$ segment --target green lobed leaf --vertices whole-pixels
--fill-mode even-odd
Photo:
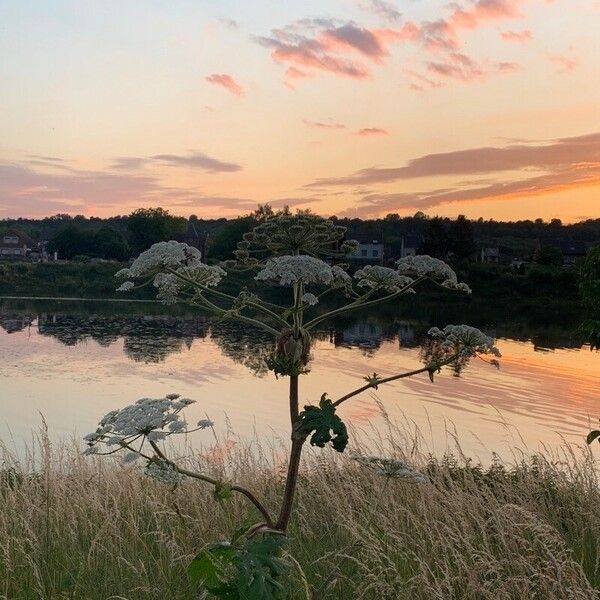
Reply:
[[[312,435],[310,442],[312,446],[324,447],[327,443],[331,442],[332,447],[339,452],[343,452],[347,445],[348,441],[348,434],[346,426],[336,413],[336,409],[331,400],[327,398],[327,394],[323,394],[318,406],[309,405],[305,406],[303,411],[299,415],[300,420],[299,431],[306,436]]]
[[[238,550],[227,542],[222,542],[211,545],[200,553],[193,559],[188,568],[188,575],[193,583],[201,583],[208,589],[217,588],[222,584],[227,566],[231,564]]]
[[[587,444],[591,444],[594,440],[600,438],[600,430],[593,430],[587,435],[586,440]]]

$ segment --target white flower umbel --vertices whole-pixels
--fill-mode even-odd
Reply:
[[[148,398],[140,399],[136,403],[108,413],[100,422],[95,432],[88,434],[84,438],[88,445],[87,455],[98,453],[98,444],[108,446],[108,450],[124,448],[132,441],[143,437],[154,442],[162,440],[172,434],[186,432],[187,424],[180,413],[185,407],[193,403],[191,399],[181,398],[176,394],[171,394],[163,398],[155,399]]]
[[[190,266],[196,264],[201,264],[201,254],[199,250],[184,243],[177,242],[173,241],[156,243],[137,257],[129,268],[118,271],[117,276],[126,278],[131,277],[142,277],[157,271],[164,267],[170,267],[174,269],[184,266]]]
[[[365,287],[373,289],[381,289],[392,293],[397,292],[411,284],[413,279],[404,275],[393,269],[386,267],[375,265],[367,265],[357,271],[354,275],[358,282],[358,287]]]
[[[216,286],[227,273],[220,267],[207,265],[201,262],[201,255],[199,250],[184,243],[170,241],[155,244],[136,258],[130,267],[117,272],[116,277],[129,279],[118,288],[119,291],[129,291],[135,287],[131,279],[142,278],[154,275],[154,286],[159,289],[158,298],[164,302],[171,303],[177,301],[179,292],[188,285]]]
[[[310,293],[304,293],[301,298],[302,302],[310,306],[314,306],[314,305],[318,304],[319,300],[318,299],[314,294]]]
[[[435,281],[440,282],[443,287],[460,291],[471,293],[471,290],[467,284],[458,282],[456,273],[448,264],[441,260],[427,255],[416,255],[402,258],[397,261],[398,272],[403,275],[425,277]]]
[[[469,355],[482,354],[492,354],[497,357],[501,357],[501,353],[495,345],[495,340],[478,329],[467,325],[448,325],[441,330],[436,327],[429,329],[429,335],[451,348],[459,350],[463,354]]]
[[[144,472],[146,475],[165,485],[176,486],[181,482],[182,476],[173,465],[163,460],[151,460],[145,467]]]
[[[342,277],[336,270],[335,276],[332,267],[322,260],[306,255],[287,255],[269,259],[263,269],[256,275],[255,279],[259,281],[270,281],[277,282],[281,285],[288,286],[300,281],[306,284],[312,283],[329,285],[333,282],[335,277]]]
[[[374,456],[355,456],[354,459],[360,464],[368,467],[383,477],[407,480],[417,483],[428,483],[429,479],[426,475],[414,469],[402,461],[394,458],[390,458]]]

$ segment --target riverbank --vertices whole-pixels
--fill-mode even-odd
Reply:
[[[306,456],[288,550],[298,564],[291,564],[291,582],[285,586],[286,598],[307,599],[306,586],[321,593],[314,598],[347,598],[415,600],[490,600],[505,599],[586,600],[599,597],[600,497],[598,470],[587,450],[578,454],[567,451],[559,457],[536,456],[511,467],[497,463],[486,470],[450,457],[438,463],[412,456],[429,480],[428,484],[381,477],[344,455],[323,451]],[[174,490],[143,477],[135,466],[119,466],[106,459],[84,459],[76,447],[54,448],[43,438],[36,459],[45,467],[35,476],[26,476],[27,466],[6,471],[11,457],[3,456],[4,471],[0,479],[0,597],[16,600],[47,598],[161,600],[165,598],[192,599],[198,596],[185,575],[188,562],[206,544],[228,538],[240,523],[255,517],[239,497],[218,503],[203,485],[189,480]],[[194,465],[220,478],[225,474],[253,489],[269,505],[276,506],[283,484],[277,466],[277,450],[244,446],[231,440],[225,453],[221,445],[193,458]],[[392,442],[397,458],[403,458],[401,437]]]
[[[420,292],[426,300],[433,302],[442,297],[445,304],[455,305],[484,302],[504,302],[524,307],[537,305],[576,309],[581,305],[573,269],[532,266],[519,270],[506,267],[476,263],[466,263],[455,267],[460,279],[469,283],[474,293],[470,297],[438,291],[435,287],[421,287]],[[121,263],[29,263],[5,262],[0,264],[0,292],[2,296],[110,299],[114,298],[155,299],[155,289],[150,286],[123,294],[115,290],[120,282],[113,277],[117,271],[128,265]],[[220,286],[225,291],[239,290],[244,285],[252,289],[254,282],[251,273],[240,273],[230,272]],[[278,289],[274,288],[272,293],[278,293]]]

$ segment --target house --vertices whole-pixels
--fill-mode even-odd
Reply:
[[[0,259],[17,260],[22,260],[26,259],[34,244],[30,238],[26,234],[19,230],[15,229],[10,229],[0,235]]]
[[[588,250],[586,244],[582,242],[568,241],[560,243],[559,247],[563,256],[563,264],[567,266],[569,265],[573,265],[581,258],[586,257]]]
[[[486,248],[482,248],[480,252],[480,262],[484,263],[493,264],[498,264],[500,261],[500,251],[498,247],[488,247]]]
[[[401,249],[399,258],[403,258],[409,256],[414,256],[418,254],[419,250],[423,244],[423,240],[421,236],[417,234],[408,234],[402,236],[401,243]]]
[[[355,240],[357,241],[359,245],[355,254],[349,256],[348,258],[353,261],[359,263],[382,264],[384,257],[384,245],[381,237],[369,234],[355,234],[351,235],[348,235],[348,239]]]

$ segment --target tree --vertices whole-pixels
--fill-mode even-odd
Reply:
[[[561,266],[563,263],[563,258],[562,253],[559,248],[552,246],[543,246],[534,253],[533,261],[538,264],[546,266]]]
[[[350,434],[337,408],[363,393],[404,378],[422,375],[431,378],[445,365],[465,364],[466,359],[480,353],[499,356],[493,340],[477,329],[464,325],[429,330],[432,342],[423,367],[383,377],[374,373],[365,376],[360,386],[333,399],[326,391],[302,408],[300,404],[299,379],[309,373],[313,337],[323,322],[352,311],[387,304],[402,306],[397,300],[429,279],[456,291],[471,291],[445,262],[426,256],[400,258],[395,269],[368,265],[351,276],[339,266],[332,266],[318,257],[327,256],[343,258],[356,250],[357,244],[344,240],[345,228],[314,215],[299,214],[269,218],[244,235],[235,254],[238,261],[225,262],[223,267],[257,271],[255,279],[262,287],[254,294],[243,288],[236,297],[216,289],[225,274],[224,268],[201,263],[200,251],[185,244],[169,243],[156,244],[141,255],[120,275],[128,279],[120,288],[125,291],[135,286],[133,279],[153,283],[164,302],[186,302],[221,319],[230,319],[256,327],[271,337],[271,351],[265,364],[277,376],[290,380],[286,399],[290,420],[290,446],[283,496],[275,511],[272,497],[267,503],[247,487],[190,468],[169,456],[170,445],[163,442],[173,435],[186,435],[213,425],[206,418],[189,427],[181,413],[192,401],[173,394],[157,399],[146,398],[104,416],[97,429],[85,438],[89,446],[85,454],[112,454],[127,450],[129,459],[144,461],[146,474],[172,487],[186,477],[212,486],[215,499],[223,502],[236,493],[250,503],[259,521],[238,531],[229,542],[210,545],[199,553],[189,566],[189,576],[216,597],[234,599],[281,599],[281,579],[288,568],[283,553],[299,480],[300,461],[306,443],[319,448],[330,446],[337,452],[345,452]],[[422,482],[425,476],[398,460],[365,456],[363,462],[387,477],[403,477]],[[287,289],[289,297],[279,305],[262,298],[267,285]],[[325,292],[338,306],[317,311],[319,299]]]
[[[459,215],[455,221],[451,225],[449,234],[450,238],[450,246],[451,250],[458,258],[467,259],[471,257],[475,251],[474,232],[472,223],[463,215]]]
[[[123,235],[115,229],[109,226],[105,225],[96,232],[93,239],[93,245],[95,253],[102,258],[122,261],[128,258],[131,250]]]
[[[141,208],[136,210],[130,214],[127,223],[127,228],[129,233],[131,246],[138,251],[143,251],[155,243],[180,237],[185,233],[186,227],[186,219],[181,217],[177,217],[170,215],[168,211],[160,207],[158,208]]]
[[[79,255],[88,255],[93,254],[93,245],[91,236],[78,226],[74,224],[70,224],[62,229],[49,241],[48,248],[51,253],[57,252],[59,257],[63,259],[71,259]]]
[[[217,259],[224,260],[233,258],[237,244],[244,234],[251,231],[253,227],[257,226],[257,221],[251,216],[236,218],[229,221],[219,229],[212,239],[210,246],[209,255]]]
[[[437,217],[428,220],[424,235],[423,253],[434,257],[441,258],[446,257],[450,249],[449,233],[444,219]]]

